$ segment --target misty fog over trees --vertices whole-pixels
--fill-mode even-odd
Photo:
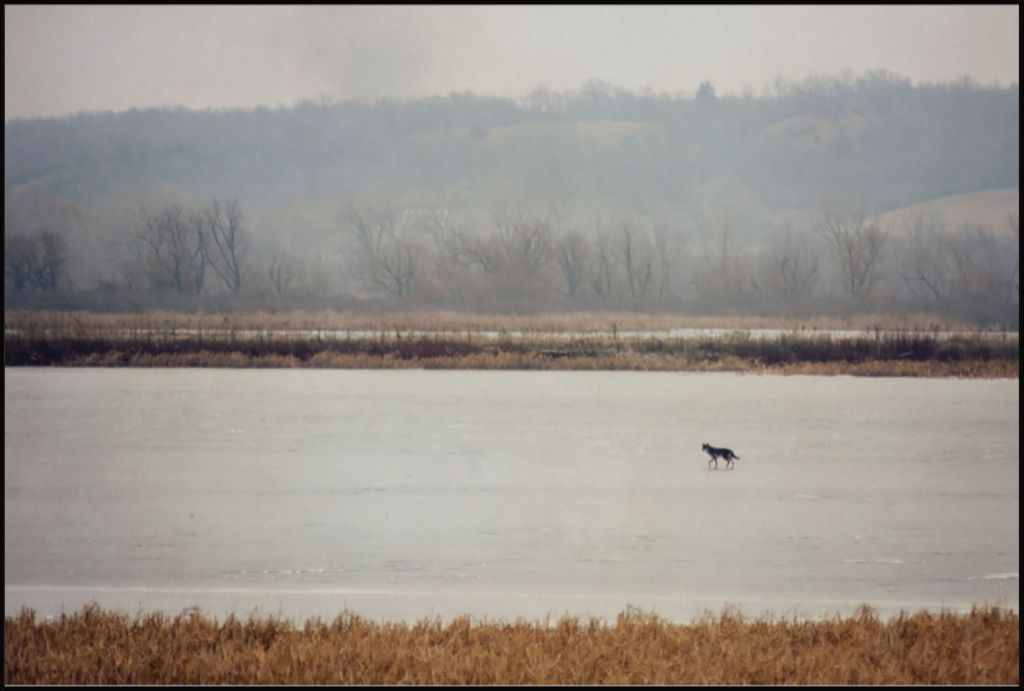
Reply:
[[[405,101],[317,103],[242,111],[135,110],[5,122],[5,306],[111,310],[178,309],[453,309],[520,313],[602,309],[803,317],[878,312],[928,311],[985,325],[1019,326],[1019,218],[1016,208],[994,223],[951,222],[926,209],[899,217],[890,212],[950,196],[1019,189],[1019,86],[986,87],[970,82],[917,85],[885,71],[857,77],[818,77],[737,96],[720,96],[706,81],[694,96],[628,92],[594,80],[569,93],[538,89],[519,99],[462,93]]]

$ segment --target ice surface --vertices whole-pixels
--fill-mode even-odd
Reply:
[[[1016,380],[958,380],[667,373],[13,368],[5,371],[5,613],[29,606],[45,617],[92,602],[125,610],[201,608],[217,615],[254,611],[330,619],[345,609],[374,618],[406,619],[467,614],[482,618],[612,617],[630,605],[680,621],[733,604],[747,614],[826,616],[870,604],[881,610],[965,609],[978,602],[1019,608],[1019,388]],[[734,470],[708,469],[701,443],[731,447],[740,457]]]

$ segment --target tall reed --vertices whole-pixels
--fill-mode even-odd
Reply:
[[[214,619],[192,610],[171,618],[162,614],[137,615],[134,619],[93,606],[51,621],[38,621],[30,610],[4,620],[4,683],[12,684],[730,684],[1019,684],[1019,616],[1011,610],[977,607],[967,614],[917,612],[882,620],[867,606],[851,617],[822,620],[748,619],[729,609],[717,617],[707,615],[689,624],[675,624],[632,610],[620,614],[613,625],[567,617],[556,622],[490,622],[461,617],[446,623],[425,619],[414,624],[374,622],[346,613],[327,623],[315,619],[299,626],[278,618]]]

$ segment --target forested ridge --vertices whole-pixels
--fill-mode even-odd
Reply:
[[[243,111],[135,110],[5,122],[5,305],[107,309],[268,307],[441,308],[518,312],[585,309],[676,310],[698,313],[806,315],[883,311],[932,311],[986,324],[1019,323],[1019,234],[1015,209],[1001,224],[950,224],[934,214],[886,221],[883,212],[959,194],[1019,188],[1019,89],[969,82],[917,85],[886,71],[855,77],[817,77],[736,95],[718,95],[710,82],[691,95],[628,92],[595,80],[570,93],[538,89],[519,99],[463,93],[405,101],[313,102]]]

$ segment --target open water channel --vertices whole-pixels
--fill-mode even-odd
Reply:
[[[330,620],[344,610],[375,619],[415,621],[423,617],[552,620],[564,615],[610,618],[630,606],[681,622],[734,605],[745,615],[828,616],[869,604],[885,616],[903,609],[964,610],[982,602],[1019,609],[1019,381],[617,372],[561,372],[7,368],[5,372],[4,545],[5,615],[30,607],[43,617],[74,611],[91,602],[132,613],[159,609],[174,614],[192,605],[217,616],[257,613]],[[740,457],[733,470],[708,468],[703,442],[732,448]]]

